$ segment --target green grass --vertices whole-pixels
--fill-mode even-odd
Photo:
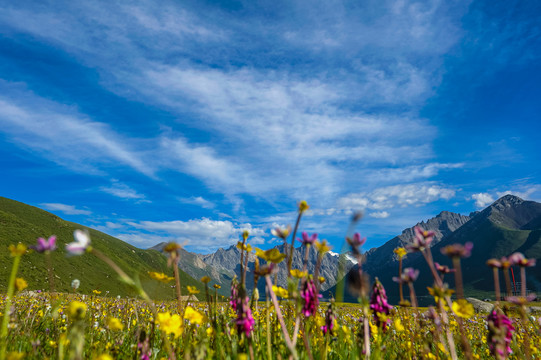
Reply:
[[[54,281],[56,290],[66,292],[70,291],[71,280],[78,279],[82,282],[78,292],[89,294],[96,288],[104,293],[108,291],[110,296],[130,296],[134,295],[130,288],[120,283],[115,272],[94,256],[87,254],[69,257],[65,250],[65,244],[73,241],[73,230],[78,229],[87,229],[92,239],[92,246],[105,254],[113,260],[130,276],[137,274],[146,291],[155,299],[172,299],[175,293],[170,284],[162,284],[150,279],[147,275],[149,271],[163,272],[172,277],[172,269],[167,267],[165,256],[154,250],[142,250],[111,236],[75,223],[68,222],[49,212],[12,200],[0,197],[0,267],[0,292],[5,292],[12,262],[7,247],[11,244],[22,243],[29,246],[35,244],[37,237],[57,236],[57,250],[51,254],[55,277]],[[23,257],[18,276],[24,278],[29,283],[29,290],[49,289],[46,259],[44,255],[35,252]],[[180,270],[181,283],[184,290],[187,285],[195,286],[203,292],[202,284]]]

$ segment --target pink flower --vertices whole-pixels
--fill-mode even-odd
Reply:
[[[495,358],[500,360],[503,359],[507,359],[512,352],[510,346],[515,329],[512,324],[511,320],[499,309],[494,309],[487,318],[488,328],[489,332],[487,336],[487,340],[490,351]]]
[[[352,251],[356,254],[359,254],[359,248],[363,246],[366,241],[366,237],[362,238],[360,234],[359,233],[355,233],[352,238],[346,237],[346,240],[351,247]]]
[[[307,232],[302,232],[302,240],[298,238],[297,237],[297,241],[301,242],[304,245],[312,245],[317,239],[318,235],[317,233],[313,233],[310,237]]]
[[[321,326],[321,330],[322,330],[324,335],[328,334],[329,332],[331,336],[333,333],[334,322],[335,316],[332,310],[332,306],[330,303],[326,312],[325,321],[325,325]]]
[[[458,243],[456,244],[449,245],[441,249],[441,253],[448,256],[452,258],[466,258],[471,256],[471,251],[473,248],[473,243],[469,242],[467,242],[463,245]]]
[[[374,316],[374,320],[377,326],[382,326],[382,329],[385,330],[390,322],[390,318],[382,322],[380,319],[380,314],[384,314],[383,318],[387,318],[392,308],[388,303],[386,293],[384,288],[380,281],[376,278],[375,282],[374,282],[372,295],[370,301],[370,307],[372,311]]]
[[[31,248],[35,250],[39,253],[43,253],[47,251],[54,251],[56,248],[56,236],[53,235],[47,240],[41,237],[37,239],[37,244]]]
[[[450,269],[448,266],[444,265],[440,265],[439,263],[435,262],[434,264],[437,271],[438,271],[443,274],[446,274],[457,271],[455,270],[457,269]]]
[[[536,262],[536,259],[526,259],[522,253],[517,252],[512,254],[509,258],[510,263],[513,265],[517,265],[521,267],[531,267],[535,266]]]
[[[413,252],[419,251],[423,251],[430,246],[430,244],[433,240],[435,233],[432,231],[427,231],[418,226],[414,227],[415,237],[412,243],[406,246],[407,249]]]
[[[237,318],[235,322],[238,330],[239,334],[243,332],[245,333],[246,337],[250,337],[252,332],[255,321],[252,315],[251,310],[249,304],[249,298],[245,297],[237,312]]]
[[[308,279],[305,283],[302,290],[300,292],[301,297],[304,299],[304,302],[302,311],[305,316],[308,317],[314,314],[317,310],[319,303],[319,298],[322,296],[318,292],[316,287],[312,279]]]

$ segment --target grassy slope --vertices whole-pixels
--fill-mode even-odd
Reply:
[[[0,291],[5,292],[12,263],[7,249],[8,245],[19,242],[29,245],[35,244],[37,237],[47,237],[53,234],[57,236],[57,250],[52,253],[56,290],[69,292],[72,279],[78,278],[81,282],[80,292],[87,293],[97,289],[112,296],[120,296],[133,295],[130,289],[118,281],[117,274],[100,260],[90,254],[74,257],[68,257],[64,248],[66,243],[73,241],[73,230],[78,229],[87,229],[90,234],[93,246],[110,257],[129,275],[139,274],[142,284],[151,297],[163,299],[173,298],[174,291],[169,284],[158,283],[148,278],[147,271],[160,271],[172,276],[172,270],[166,266],[166,258],[156,250],[141,250],[109,235],[64,220],[43,210],[0,196]],[[29,282],[29,289],[49,289],[45,255],[34,252],[23,257],[18,275]],[[182,287],[190,285],[203,289],[200,283],[181,271]]]

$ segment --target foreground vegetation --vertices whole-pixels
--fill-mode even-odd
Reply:
[[[50,292],[25,292],[27,281],[17,275],[21,261],[29,251],[24,244],[12,244],[9,248],[12,264],[6,295],[0,299],[0,360],[28,358],[88,359],[203,359],[208,358],[231,359],[357,359],[434,359],[541,358],[540,318],[528,312],[533,296],[526,296],[526,268],[536,265],[534,260],[517,253],[503,259],[490,259],[486,264],[493,269],[496,300],[501,300],[503,294],[510,294],[508,271],[512,265],[519,269],[523,286],[520,296],[507,296],[505,301],[496,301],[494,308],[487,314],[476,314],[471,304],[465,300],[461,280],[460,259],[470,256],[473,244],[454,244],[442,249],[452,260],[452,268],[433,263],[430,249],[433,233],[417,228],[415,237],[407,248],[394,249],[400,265],[395,280],[400,288],[400,307],[388,304],[385,290],[377,278],[372,282],[362,270],[362,246],[366,240],[352,230],[361,217],[356,214],[348,231],[346,244],[358,260],[358,268],[348,280],[349,290],[358,295],[358,305],[341,304],[343,289],[337,289],[336,302],[320,303],[319,286],[325,279],[319,276],[319,264],[324,253],[331,249],[326,241],[320,241],[316,234],[303,233],[299,241],[308,247],[315,246],[320,255],[314,274],[307,273],[306,261],[303,269],[291,269],[291,258],[275,249],[268,250],[252,249],[247,231],[239,243],[241,276],[232,284],[229,302],[218,301],[219,285],[212,285],[212,278],[202,277],[200,287],[188,286],[187,292],[207,301],[193,302],[183,294],[178,266],[180,246],[172,242],[165,247],[172,276],[161,272],[150,272],[145,275],[157,282],[174,284],[176,301],[154,301],[142,286],[138,275],[130,276],[106,254],[92,246],[90,234],[75,230],[75,241],[66,245],[66,250],[73,256],[92,256],[110,267],[117,275],[120,283],[132,289],[139,299],[106,296],[96,289],[89,295],[77,294],[80,281],[71,281],[72,293],[55,293],[54,288],[54,269],[50,264],[44,277],[49,279]],[[420,272],[411,268],[402,269],[401,260],[409,252],[421,252],[435,280],[429,292],[434,296],[435,307],[423,308],[417,306],[414,283]],[[245,284],[249,255],[254,250],[256,254],[254,282],[263,281],[266,285],[266,294],[248,293]],[[295,228],[275,229],[273,234],[287,243],[291,239],[288,254],[292,253],[299,222],[308,205],[301,201]],[[56,250],[56,237],[40,238],[31,250],[50,261],[50,254]],[[283,289],[274,284],[276,263],[288,262],[288,287]],[[450,289],[444,279],[447,273],[455,276],[456,289]],[[507,289],[500,291],[500,273],[504,276]]]

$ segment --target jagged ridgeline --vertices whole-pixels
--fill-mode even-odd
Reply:
[[[182,250],[179,265],[181,269],[196,279],[206,275],[210,277],[215,282],[222,286],[221,293],[225,295],[229,295],[229,287],[234,276],[240,277],[240,251],[234,244],[226,249],[220,248],[214,253],[203,255]],[[322,291],[324,292],[336,284],[339,264],[339,258],[338,254],[330,252],[325,254],[322,260],[319,274],[327,280],[321,286]],[[305,250],[305,246],[295,247],[292,264],[292,269],[302,269],[303,265]],[[287,281],[287,263],[284,261],[278,265],[277,279],[279,286],[286,287]],[[253,280],[254,262],[255,256],[252,252],[249,256],[249,260],[246,285],[248,290],[252,290],[254,286]],[[308,260],[308,270],[313,273],[317,259],[317,250],[313,247],[310,248]],[[348,258],[346,258],[345,265],[345,271],[347,271],[355,264]],[[264,287],[264,283],[262,279],[258,285],[261,294],[265,294]],[[161,243],[151,248],[162,251],[166,243]],[[281,253],[285,253],[284,245],[276,246]]]
[[[38,237],[57,236],[57,249],[51,253],[52,263],[55,275],[54,282],[57,291],[67,292],[71,290],[71,280],[80,279],[79,292],[89,294],[95,289],[111,296],[130,296],[134,295],[130,288],[119,281],[116,273],[99,259],[89,254],[73,257],[68,257],[65,250],[65,244],[73,241],[73,230],[78,229],[87,229],[91,237],[93,246],[111,258],[129,275],[139,274],[143,286],[149,295],[156,299],[174,299],[174,291],[169,284],[163,284],[149,278],[148,271],[163,272],[172,276],[172,270],[167,268],[167,259],[157,251],[139,249],[123,241],[98,231],[66,221],[55,215],[35,207],[5,198],[0,197],[0,292],[5,292],[12,263],[7,246],[20,242],[29,246],[35,244]],[[49,290],[46,261],[42,254],[32,253],[22,257],[18,275],[28,282],[28,290]],[[201,283],[185,273],[181,271],[181,280],[183,288],[188,285],[195,286],[204,291]]]
[[[431,245],[434,261],[446,265],[451,265],[450,259],[440,253],[442,248],[450,244],[472,242],[474,246],[470,257],[462,261],[464,282],[466,295],[480,298],[493,297],[493,287],[492,270],[485,265],[488,258],[500,258],[519,251],[529,258],[541,259],[541,204],[533,201],[526,201],[512,195],[506,195],[485,209],[466,216],[445,211],[428,221],[417,224],[425,229],[435,231],[435,238]],[[377,276],[384,285],[392,302],[398,303],[398,286],[391,278],[398,275],[398,260],[392,249],[404,246],[413,239],[413,227],[403,231],[402,234],[390,240],[379,248],[372,249],[367,252],[363,269],[373,278]],[[433,281],[428,266],[420,253],[411,253],[404,260],[404,267],[412,267],[420,270],[421,274],[415,283],[415,287],[421,297],[427,294],[427,286],[431,286]],[[536,292],[541,292],[541,267],[528,268],[528,276],[527,289]],[[448,275],[446,281],[454,288],[454,277]],[[355,297],[347,293],[344,299],[355,302]],[[351,271],[357,271],[355,266]]]

